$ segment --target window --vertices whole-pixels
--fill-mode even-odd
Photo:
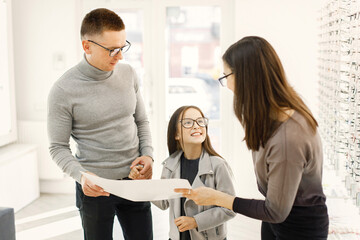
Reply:
[[[220,70],[220,7],[216,6],[188,6],[186,7],[167,7],[166,12],[166,21],[167,57],[168,75],[166,83],[169,90],[167,96],[167,111],[166,116],[169,117],[179,106],[186,105],[195,105],[201,108],[205,115],[211,119],[219,119],[220,116],[219,87],[217,80]],[[184,92],[181,94],[170,91],[175,85],[184,89],[192,89],[192,92]]]
[[[217,80],[221,72],[220,38],[221,10],[219,6],[177,6],[177,7],[166,7],[166,41],[167,70],[166,85],[168,90],[166,96],[166,119],[168,120],[174,111],[179,107],[185,105],[194,105],[198,107],[203,111],[204,115],[210,119],[209,132],[215,149],[220,150],[220,136],[221,132],[219,128],[212,125],[212,120],[220,120],[220,93],[219,84]]]
[[[0,110],[1,114],[0,123],[0,146],[7,144],[16,140],[16,132],[15,113],[13,84],[12,63],[12,52],[10,34],[8,34],[11,27],[11,22],[9,22],[10,18],[8,14],[11,8],[5,1],[0,1]]]

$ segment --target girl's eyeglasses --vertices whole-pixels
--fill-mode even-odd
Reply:
[[[195,122],[199,125],[198,126],[202,127],[206,127],[208,124],[208,120],[209,122],[208,118],[204,117],[199,117],[201,118],[197,118],[196,120],[188,118],[183,118],[185,119],[180,120],[180,122],[184,128],[192,128]]]

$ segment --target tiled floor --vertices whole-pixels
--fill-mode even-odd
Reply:
[[[75,206],[75,198],[73,194],[42,194],[41,197],[28,206],[21,210],[15,214],[16,222],[16,240],[83,240],[83,236],[80,219],[77,208]],[[347,223],[349,225],[344,225],[344,221],[349,221],[350,217],[345,211],[346,207],[352,207],[351,212],[357,209],[341,199],[335,199],[330,197],[327,202],[330,216],[330,229],[329,240],[360,240],[360,235],[357,234],[358,230],[349,226],[358,223],[358,218],[350,218],[355,220]],[[260,239],[260,221],[251,219],[238,215],[233,220],[228,221],[228,240],[256,240]],[[168,211],[163,211],[152,205],[154,240],[168,239]],[[122,233],[119,224],[115,220],[114,229],[114,240],[123,240]]]
[[[40,198],[35,201],[15,214],[17,240],[83,240],[82,228],[78,211],[75,205],[75,194],[42,194]],[[327,202],[330,219],[329,240],[341,239],[352,240],[360,240],[360,225],[358,225],[360,219],[359,208],[355,207],[348,195],[343,183],[333,172],[325,168],[323,181],[324,191],[327,196]],[[228,222],[228,240],[256,240],[260,239],[260,221],[250,219],[241,215],[237,215],[236,217]],[[159,210],[156,206],[152,205],[153,222],[154,240],[168,239],[168,212]],[[114,229],[114,240],[123,240],[121,226],[115,220]]]
[[[40,198],[15,214],[17,240],[82,240],[83,238],[81,223],[78,211],[75,205],[75,194],[42,194]],[[352,240],[360,240],[360,219],[359,208],[355,207],[352,199],[348,197],[348,192],[340,178],[336,176],[335,172],[325,167],[323,181],[324,191],[327,196],[327,202],[330,219],[329,240],[341,239]],[[228,240],[256,240],[260,239],[260,221],[250,219],[241,215],[237,215],[236,217],[228,222]],[[159,210],[156,206],[152,205],[153,222],[154,240],[168,239],[168,212]],[[114,229],[114,240],[123,240],[121,226],[115,220]]]
[[[44,239],[49,240],[83,240],[80,218],[75,203],[75,198],[73,194],[42,194],[41,197],[28,206],[16,213],[16,224],[17,240],[40,240]],[[260,239],[260,222],[239,215],[228,223],[228,240],[253,240]],[[168,211],[162,211],[153,205],[152,208],[153,220],[154,240],[168,239]],[[114,230],[114,240],[123,240],[121,229],[117,221],[115,221]]]

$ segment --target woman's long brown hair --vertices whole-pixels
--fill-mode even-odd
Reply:
[[[169,122],[167,136],[167,146],[168,144],[169,155],[170,155],[179,150],[183,150],[182,148],[183,144],[180,143],[179,140],[176,140],[175,137],[178,131],[181,132],[181,139],[183,139],[182,137],[183,133],[182,128],[180,123],[179,125],[179,121],[182,120],[184,114],[188,109],[192,108],[198,110],[202,116],[203,117],[205,117],[202,111],[198,107],[194,106],[182,106],[175,111],[171,117]],[[208,133],[208,126],[206,126],[206,136],[204,141],[202,144],[203,149],[205,149],[208,154],[212,156],[217,156],[222,158],[214,149],[212,146]],[[179,128],[180,125],[180,130]]]
[[[223,59],[224,63],[231,69],[235,79],[234,100],[233,104],[235,114],[244,128],[245,132],[245,140],[248,148],[255,151],[259,150],[260,146],[264,147],[278,125],[279,114],[286,114],[284,109],[294,109],[304,117],[311,127],[314,133],[316,132],[317,122],[308,108],[304,103],[300,97],[287,81],[283,67],[277,54],[271,45],[263,38],[254,36],[250,36],[242,39],[230,46],[224,54]]]

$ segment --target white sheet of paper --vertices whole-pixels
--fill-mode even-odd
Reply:
[[[191,188],[191,187],[187,179],[166,179],[144,180],[112,180],[93,175],[83,172],[81,172],[85,177],[98,186],[102,187],[105,191],[117,196],[133,201],[154,201],[168,199],[177,198],[182,196],[182,194],[174,192],[174,188]]]

